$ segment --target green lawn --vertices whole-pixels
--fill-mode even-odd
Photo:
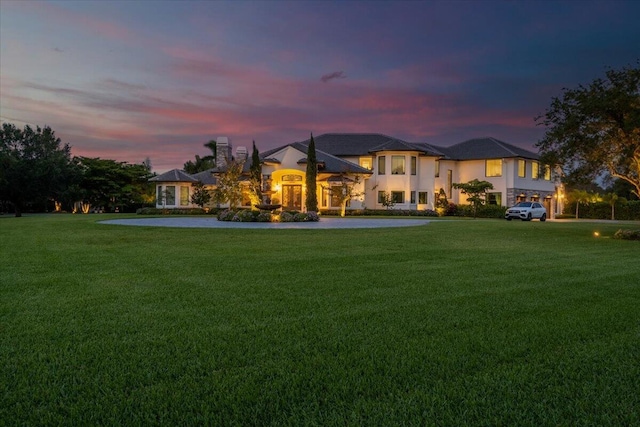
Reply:
[[[109,215],[0,216],[0,425],[189,425],[196,424],[219,425],[640,425],[640,242],[610,239],[618,228],[640,228],[640,224],[547,223],[492,220],[442,221],[419,227],[365,230],[242,230],[146,228],[98,224]]]

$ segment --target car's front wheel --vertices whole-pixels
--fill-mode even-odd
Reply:
[[[531,221],[532,217],[531,213],[528,213],[527,217],[522,219],[524,221]]]
[[[507,221],[511,221],[513,219],[509,216],[507,217],[506,218]]]
[[[542,222],[546,221],[546,213],[543,213],[543,214],[540,219],[541,223]]]

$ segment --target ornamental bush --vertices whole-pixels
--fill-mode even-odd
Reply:
[[[636,240],[640,241],[640,230],[626,230],[620,229],[614,234],[613,239],[630,240]]]
[[[253,211],[245,209],[244,209],[237,211],[232,220],[236,222],[255,222],[259,213],[258,211]]]
[[[305,221],[312,222],[318,222],[320,219],[318,213],[314,211],[310,211],[306,213],[306,216]]]
[[[221,211],[216,218],[220,221],[232,221],[236,213],[234,210],[229,209]]]
[[[293,222],[295,221],[294,217],[295,213],[292,213],[287,211],[283,211],[280,215],[280,222]]]

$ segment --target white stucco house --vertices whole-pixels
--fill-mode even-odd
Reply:
[[[339,134],[314,136],[318,168],[316,193],[320,210],[339,209],[339,203],[331,197],[329,186],[338,184],[345,179],[353,179],[357,196],[349,202],[348,209],[383,209],[383,194],[391,195],[397,209],[422,210],[435,208],[435,198],[442,188],[449,201],[458,204],[466,204],[466,197],[453,187],[453,183],[464,183],[476,179],[491,182],[495,188],[488,193],[488,203],[505,206],[510,206],[519,201],[527,200],[542,201],[551,217],[561,212],[563,189],[558,177],[539,163],[539,156],[535,153],[490,137],[472,139],[447,147],[405,141],[382,134]],[[282,204],[283,209],[304,210],[305,192],[306,156],[309,140],[287,144],[261,153],[263,190],[272,203]],[[190,201],[193,183],[200,181],[210,188],[216,188],[216,174],[224,169],[224,159],[231,157],[231,145],[228,138],[218,137],[217,167],[191,176],[177,169],[152,178],[157,187],[157,208],[184,208],[195,207]],[[247,150],[239,146],[235,158],[247,158]],[[244,163],[244,170],[248,174],[251,158]],[[248,196],[243,204],[249,205]]]

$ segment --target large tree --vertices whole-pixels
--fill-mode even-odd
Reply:
[[[203,145],[211,150],[212,154],[201,157],[199,155],[195,155],[195,160],[193,161],[190,160],[184,163],[183,168],[184,171],[190,174],[201,172],[214,168],[216,165],[216,145],[217,145],[215,140],[211,140]]]
[[[217,183],[215,190],[213,192],[213,197],[216,203],[222,204],[228,202],[230,210],[238,207],[242,201],[242,187],[240,180],[243,170],[243,162],[236,160],[229,160],[227,163],[226,169],[216,175]]]
[[[252,159],[250,169],[250,179],[249,183],[250,189],[250,195],[252,206],[252,208],[262,203],[262,167],[259,152],[253,140]]]
[[[545,137],[536,144],[542,153],[542,161],[547,164],[560,166],[569,182],[582,182],[593,179],[604,173],[630,183],[634,188],[634,193],[640,198],[640,68],[628,66],[618,70],[609,69],[606,73],[606,79],[598,78],[587,86],[580,85],[575,89],[564,89],[562,96],[552,98],[551,105],[544,114],[536,118],[537,123],[546,126]]]
[[[61,145],[61,140],[55,136],[54,132],[49,126],[32,128],[28,124],[22,130],[9,123],[3,123],[0,133],[0,200],[10,201],[13,206],[16,217],[20,217],[25,208],[43,209],[49,200],[59,200],[69,184],[73,170],[70,152],[70,148],[68,144]]]
[[[309,212],[315,212],[318,210],[317,191],[317,162],[314,138],[311,133],[311,136],[307,151],[306,176],[306,210]]]

